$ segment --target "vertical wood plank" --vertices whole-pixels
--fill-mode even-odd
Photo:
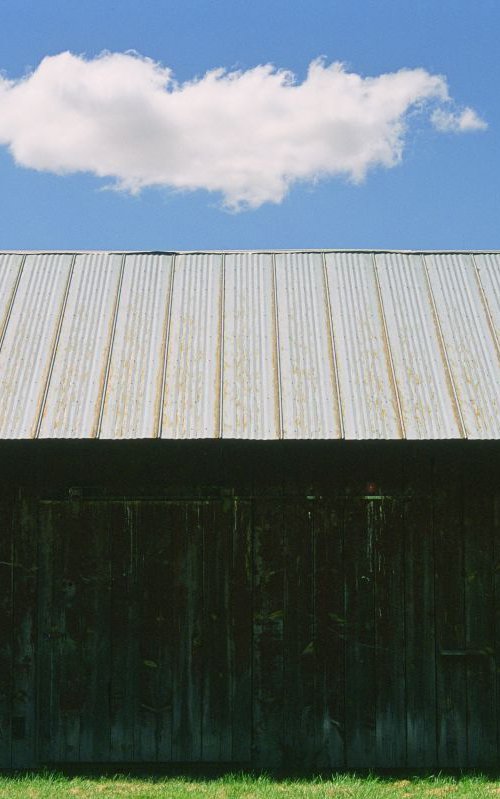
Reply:
[[[376,671],[375,648],[375,594],[374,551],[376,530],[374,501],[352,496],[346,499],[344,535],[346,610],[346,710],[345,740],[346,752],[346,766],[351,767],[371,767],[376,760]]]
[[[105,661],[97,662],[94,653],[99,644],[97,631],[102,602],[107,598],[106,585],[99,580],[94,538],[100,535],[107,512],[104,506],[93,514],[88,502],[76,499],[69,501],[41,502],[39,510],[41,532],[40,555],[40,589],[38,594],[40,633],[39,705],[40,759],[46,762],[68,762],[89,761],[93,756],[92,739],[95,731],[94,707],[98,700],[93,694],[98,676],[96,672],[100,665],[106,672],[108,665]],[[105,645],[108,631],[104,628],[100,637]]]
[[[159,762],[167,762],[172,760],[173,699],[172,692],[174,652],[172,641],[174,620],[172,612],[173,602],[173,583],[174,554],[177,544],[175,535],[181,527],[184,511],[181,503],[154,503],[154,517],[151,527],[151,533],[156,539],[156,567],[154,571],[152,584],[154,588],[155,600],[154,616],[157,627],[157,660],[158,664],[156,702],[156,757]]]
[[[173,760],[179,762],[200,761],[202,753],[201,724],[202,683],[202,661],[201,618],[203,601],[202,592],[202,567],[203,559],[201,518],[202,514],[202,502],[184,504],[183,526],[176,534],[175,558],[173,566],[174,584],[173,606],[174,618],[173,643],[174,656],[173,679],[173,743],[172,752]]]
[[[252,619],[253,611],[252,578],[253,539],[251,502],[235,498],[233,503],[232,560],[230,588],[230,622],[232,634],[231,642],[232,678],[231,708],[232,750],[231,760],[236,763],[247,764],[251,761],[252,728]]]
[[[405,461],[405,487],[409,498],[404,507],[405,549],[405,562],[404,566],[406,631],[405,640],[407,727],[407,766],[419,768],[429,768],[437,765],[436,732],[436,648],[434,614],[435,610],[434,593],[434,549],[432,529],[433,519],[430,452],[418,450],[409,454]]]
[[[138,641],[140,628],[137,604],[137,529],[131,504],[126,502],[115,502],[111,509],[111,530],[110,553],[111,564],[110,631],[111,678],[110,685],[110,759],[114,762],[132,762],[135,757],[135,729],[136,683],[138,668]]]
[[[475,768],[491,768],[497,764],[496,715],[496,702],[492,701],[496,688],[495,659],[494,556],[494,488],[490,460],[479,453],[473,459],[469,454],[463,474],[464,496],[465,622],[466,649],[471,653],[466,659],[467,677],[467,722],[468,766]]]
[[[494,485],[492,489],[493,513],[493,578],[494,600],[494,632],[495,676],[495,695],[494,700],[496,716],[496,731],[497,757],[500,757],[500,486]],[[498,455],[493,462],[495,474],[500,464],[500,457]]]
[[[285,554],[284,609],[284,714],[283,765],[310,768],[317,764],[319,743],[316,737],[316,650],[314,612],[314,524],[313,519],[314,503],[305,499],[300,502],[285,501],[283,509],[284,548]]]
[[[315,551],[315,614],[316,636],[317,682],[316,733],[318,756],[317,767],[342,768],[345,764],[345,650],[346,628],[344,582],[343,530],[344,498],[316,502],[314,518],[316,546]]]
[[[405,647],[404,578],[403,566],[404,544],[402,502],[400,497],[388,497],[368,504],[374,530],[375,553],[375,619],[376,641],[376,766],[384,768],[403,767],[406,763],[406,739],[405,672],[404,651]]]
[[[85,634],[82,649],[82,658],[86,674],[85,696],[80,722],[80,760],[84,762],[109,762],[110,742],[110,693],[109,689],[111,677],[110,666],[110,612],[111,582],[110,553],[110,530],[111,524],[109,508],[106,502],[86,501],[81,504],[80,533],[82,540],[80,569],[81,589],[80,605]]]
[[[173,568],[174,551],[178,544],[177,537],[182,535],[184,512],[182,505],[165,502],[141,502],[139,512],[139,541],[141,568],[141,576],[139,588],[139,661],[138,665],[139,689],[139,704],[136,726],[137,747],[136,756],[143,761],[170,761],[172,757],[172,665],[174,655],[172,642],[173,618],[172,610],[174,573]]]
[[[12,643],[13,625],[12,588],[13,581],[14,559],[12,536],[12,505],[10,500],[1,498],[0,503],[0,648],[0,768],[11,768],[11,712],[12,690]]]
[[[158,584],[161,579],[161,531],[157,529],[153,503],[130,503],[129,507],[134,518],[139,552],[139,587],[138,598],[139,616],[138,635],[139,653],[137,677],[138,685],[138,704],[135,729],[135,759],[144,762],[154,762],[157,758],[157,714],[161,712],[158,703],[160,675],[160,646],[158,638],[160,610],[158,599]]]
[[[50,668],[50,695],[52,699],[50,711],[52,723],[50,733],[50,759],[54,762],[77,762],[79,758],[80,719],[84,698],[85,673],[81,666],[81,646],[85,633],[80,626],[80,616],[79,601],[81,589],[80,572],[80,503],[68,502],[58,502],[53,509],[52,539],[50,573],[52,580],[50,598],[50,619],[45,632],[51,647]]]
[[[464,607],[464,563],[461,466],[459,452],[454,458],[446,457],[446,453],[439,451],[435,455],[434,480],[434,529],[436,577],[435,592],[437,661],[437,731],[438,765],[444,768],[467,764],[466,681],[466,659],[456,654],[464,651],[466,646]]]
[[[283,707],[284,697],[283,672],[284,664],[283,641],[284,587],[283,514],[280,500],[256,499],[254,505],[254,569],[253,586],[254,606],[253,641],[253,760],[256,766],[273,767],[281,765],[284,748]]]
[[[230,623],[229,602],[232,556],[232,522],[233,500],[229,497],[219,502],[213,502],[203,507],[203,651],[202,754],[203,760],[211,762],[229,762],[232,754],[231,709],[232,681],[231,643],[232,633]]]
[[[38,759],[40,763],[46,763],[54,760],[52,748],[53,744],[52,728],[54,715],[53,686],[53,644],[51,636],[52,624],[53,565],[53,551],[55,531],[58,525],[57,515],[61,513],[60,507],[53,503],[41,502],[39,506],[39,582],[37,599],[38,603],[38,678],[37,682],[38,740]]]
[[[22,494],[16,504],[14,513],[13,550],[15,564],[13,590],[13,659],[12,686],[13,690],[12,703],[12,767],[27,767],[35,764],[36,756],[36,699],[35,668],[37,625],[36,600],[38,563],[37,562],[37,508],[36,501]]]

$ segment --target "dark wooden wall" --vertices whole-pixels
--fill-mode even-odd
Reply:
[[[468,442],[449,444],[328,444],[146,443],[127,444],[26,442],[3,445],[0,469],[0,767],[19,767],[42,763],[87,762],[214,762],[290,768],[495,767],[498,763],[498,650],[500,595],[500,446]]]

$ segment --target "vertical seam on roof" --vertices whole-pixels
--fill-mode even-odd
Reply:
[[[402,439],[406,439],[406,433],[400,397],[396,377],[394,364],[390,342],[381,289],[375,255],[375,253],[372,253],[372,260],[376,287],[382,321],[383,331],[387,349],[392,384],[396,401],[401,435]]]
[[[462,438],[467,439],[468,437],[458,398],[458,396],[449,360],[443,333],[437,310],[425,256],[422,253],[420,256],[423,266],[434,318],[437,329],[442,352],[445,360],[445,363],[453,395],[453,399],[458,416],[459,424],[461,430]]]
[[[487,317],[488,324],[490,329],[497,353],[497,354],[500,359],[500,343],[498,340],[497,334],[484,288],[482,284],[479,271],[475,259],[475,255],[471,252],[471,257],[478,286],[483,304]]]
[[[158,420],[157,433],[156,438],[161,438],[162,434],[164,411],[164,404],[166,381],[166,375],[171,323],[171,317],[175,271],[176,259],[176,255],[174,252],[172,263],[168,302],[167,315],[165,326],[162,372],[159,413]]]
[[[36,423],[34,438],[38,438],[41,427],[52,376],[60,338],[61,331],[69,294],[70,287],[74,271],[74,266],[78,254],[74,254],[71,260],[70,267],[64,293],[57,325],[55,338],[48,371],[38,415],[37,424]]]
[[[219,349],[219,362],[218,366],[219,370],[218,379],[218,383],[219,395],[218,399],[219,403],[218,414],[218,436],[221,440],[223,436],[223,414],[224,410],[223,403],[224,362],[224,328],[225,306],[225,254],[223,252],[221,266],[221,287],[219,308],[220,318],[219,328],[220,332]]]
[[[332,365],[334,376],[337,398],[338,412],[339,416],[340,438],[345,439],[345,432],[343,414],[343,408],[341,396],[339,375],[337,362],[336,347],[330,298],[329,284],[326,261],[326,254],[323,250],[322,254],[323,272],[326,296],[328,320],[331,343]]]
[[[114,309],[112,326],[109,341],[107,358],[101,396],[99,414],[94,437],[99,439],[102,426],[103,415],[110,370],[112,356],[118,316],[124,272],[126,254],[123,254],[120,267],[120,272]]]
[[[22,275],[27,257],[27,254],[22,256],[12,293],[9,304],[3,328],[0,332],[0,351],[2,347],[10,319],[18,288]]]
[[[284,439],[283,420],[282,395],[281,374],[280,344],[279,335],[278,310],[277,284],[276,263],[275,252],[272,256],[273,288],[274,316],[276,356],[276,383],[277,397],[278,413],[279,439]]]

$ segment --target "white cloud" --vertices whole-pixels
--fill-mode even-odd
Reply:
[[[486,130],[488,125],[471,107],[467,107],[461,111],[449,111],[439,108],[434,111],[431,116],[431,120],[436,129],[442,132],[451,132],[458,133],[471,131]]]
[[[471,108],[449,115],[449,100],[446,79],[421,69],[405,69],[376,77],[364,77],[346,70],[341,63],[312,62],[304,82],[298,82],[292,73],[266,65],[243,71],[214,70],[189,82],[176,83],[172,71],[135,53],[106,53],[89,61],[68,52],[45,58],[32,73],[15,82],[0,77],[0,143],[8,147],[18,165],[57,173],[88,172],[114,180],[118,188],[134,192],[150,185],[185,190],[203,189],[222,193],[227,208],[256,207],[266,202],[280,203],[293,183],[341,175],[360,182],[371,168],[381,166],[389,168],[401,162],[410,111],[434,110],[432,121],[439,130],[471,130],[485,125]]]

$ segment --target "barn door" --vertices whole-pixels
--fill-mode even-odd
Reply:
[[[110,688],[114,666],[118,653],[113,651],[114,628],[112,587],[117,568],[130,569],[131,546],[125,553],[118,543],[125,533],[126,508],[122,504],[75,501],[40,503],[39,658],[39,758],[41,762],[109,760],[110,732]],[[129,664],[124,660],[121,664],[121,673],[127,676]],[[117,548],[122,550],[123,564],[117,556]],[[120,618],[120,625],[128,623]]]
[[[266,767],[310,768],[341,767],[344,763],[344,646],[345,632],[342,560],[342,503],[319,500],[312,496],[295,499],[258,498],[254,504],[253,691],[253,759],[256,765]]]
[[[400,499],[392,497],[351,496],[346,499],[344,518],[345,651],[345,735],[346,765],[350,767],[403,767],[406,762],[405,680],[404,554],[403,504]]]
[[[37,560],[36,551],[36,506],[26,497],[21,494],[16,502],[11,498],[0,497],[0,768],[14,768],[32,766],[35,762],[35,715],[36,611]]]
[[[474,471],[460,471],[460,464],[438,472],[435,481],[434,526],[436,560],[435,565],[435,597],[437,700],[437,741],[439,766],[454,767],[459,763],[475,768],[491,768],[497,766],[497,711],[495,699],[498,695],[497,679],[498,667],[495,658],[495,638],[498,634],[495,621],[495,595],[497,590],[498,564],[494,562],[498,555],[498,513],[496,476],[489,461],[475,463]]]
[[[250,761],[251,572],[249,564],[251,545],[249,506],[231,499],[203,501],[89,501],[42,502],[40,507],[41,557],[39,640],[39,760],[43,762],[134,761]]]

